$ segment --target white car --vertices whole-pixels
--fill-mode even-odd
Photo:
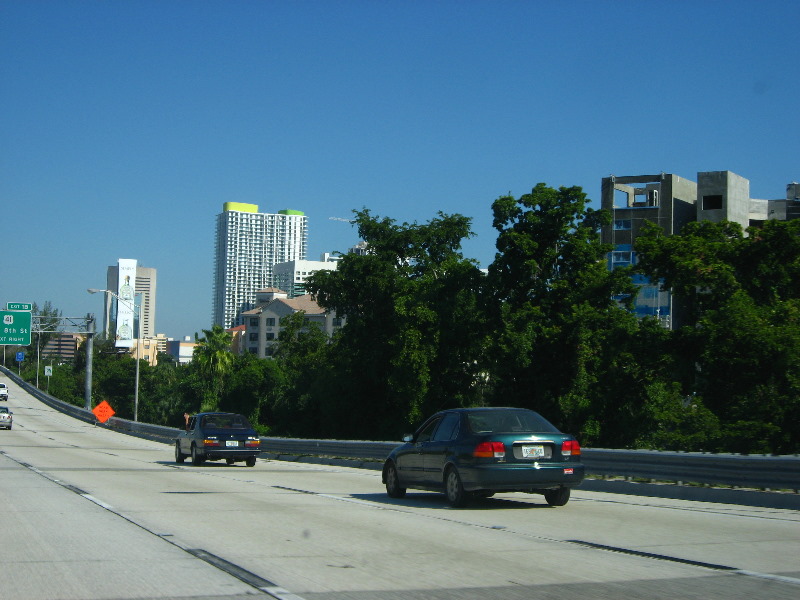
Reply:
[[[10,429],[12,428],[13,416],[12,418],[13,413],[6,407],[0,407],[0,428]]]
[[[0,383],[0,400],[7,401],[9,396],[9,391],[6,383]]]

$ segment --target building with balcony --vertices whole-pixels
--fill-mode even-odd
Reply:
[[[245,350],[262,358],[268,358],[273,355],[282,329],[280,319],[303,310],[305,320],[308,324],[315,323],[330,337],[344,325],[344,319],[323,309],[308,294],[290,298],[287,293],[277,288],[266,288],[257,293],[258,304],[256,308],[244,312],[242,316],[246,327],[244,339]]]
[[[77,333],[68,333],[60,332],[52,335],[41,350],[41,359],[60,362],[64,361],[69,362],[74,360],[78,352],[79,347],[85,339],[85,334]]]
[[[302,212],[293,210],[281,210],[274,214],[258,212],[258,205],[228,202],[223,205],[223,212],[216,216],[215,257],[213,291],[213,323],[227,329],[242,324],[242,313],[256,307],[256,292],[271,285],[274,266],[279,263],[306,259],[308,239],[308,218]]]

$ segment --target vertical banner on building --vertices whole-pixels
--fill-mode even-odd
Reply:
[[[116,347],[133,347],[135,316],[135,289],[137,262],[135,259],[118,259],[118,269],[116,325]]]

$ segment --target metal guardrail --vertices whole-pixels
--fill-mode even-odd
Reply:
[[[785,456],[725,454],[639,450],[587,449],[582,450],[582,459],[589,474],[607,476],[616,476],[681,483],[694,483],[777,490],[791,490],[797,493],[800,488],[800,456],[795,455]]]
[[[583,448],[582,457],[588,476],[633,478],[651,481],[719,485],[771,490],[789,490],[797,493],[800,488],[800,455],[785,456],[749,455]],[[380,463],[399,442],[297,439],[272,437],[262,437],[262,449],[271,455],[320,456]],[[52,397],[26,382],[7,369],[0,367],[0,371],[6,374],[29,393],[53,408],[86,422],[151,440],[172,444],[178,433],[179,429],[130,421],[113,417],[106,424],[100,424],[91,412]]]

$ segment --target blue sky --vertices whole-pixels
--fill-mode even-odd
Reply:
[[[601,177],[669,172],[694,180],[698,171],[730,170],[750,179],[752,198],[784,198],[786,183],[799,180],[800,50],[796,34],[800,5],[797,1],[457,1],[72,1],[0,0],[0,210],[3,234],[0,264],[0,302],[50,302],[66,316],[102,315],[102,296],[86,294],[86,287],[104,287],[106,267],[125,257],[159,270],[156,330],[176,338],[210,328],[214,217],[228,200],[258,204],[262,212],[297,209],[310,216],[309,260],[327,251],[345,250],[358,241],[353,226],[329,217],[347,218],[360,207],[401,222],[427,222],[440,211],[471,216],[476,236],[465,243],[464,254],[487,267],[494,257],[496,233],[491,226],[491,201],[509,192],[518,197],[537,184],[581,186],[597,207]]]

